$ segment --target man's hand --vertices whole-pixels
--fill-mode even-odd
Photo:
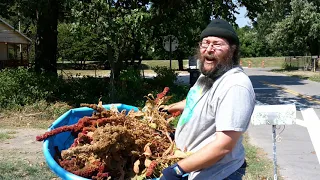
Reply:
[[[168,112],[169,106],[167,105],[163,105],[159,106],[159,109],[157,109],[161,112],[165,112],[169,114],[169,110]]]
[[[173,165],[168,167],[169,168],[165,168],[162,172],[163,175],[161,176],[160,180],[181,180],[183,175],[184,173],[185,175],[185,172],[177,163]]]

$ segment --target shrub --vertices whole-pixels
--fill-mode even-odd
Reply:
[[[292,65],[287,63],[288,62],[284,62],[282,65],[282,69],[285,70],[289,70],[287,71],[294,70],[298,70],[298,67]]]
[[[40,100],[47,99],[53,92],[50,87],[54,86],[55,80],[50,76],[45,76],[39,75],[24,68],[20,68],[16,69],[5,69],[0,72],[0,107],[9,107],[17,105],[24,105],[33,103]]]
[[[99,99],[105,104],[110,102],[109,93],[108,86],[109,88],[109,78],[97,78],[86,76],[85,76],[81,78],[73,78],[71,77],[63,81],[63,82],[59,84],[57,89],[55,89],[54,93],[54,97],[52,97],[54,101],[61,101],[68,102],[70,105],[78,107],[81,103],[98,103]]]
[[[174,83],[177,79],[178,73],[175,73],[175,70],[171,69],[167,68],[169,67],[163,67],[157,66],[152,68],[152,70],[158,75],[154,78],[156,82],[159,86],[165,87],[166,86],[170,86],[174,85]]]
[[[66,102],[73,106],[79,106],[80,103],[97,103],[100,97],[103,97],[103,102],[107,103],[110,102],[108,89],[109,83],[106,79],[89,77],[77,78],[70,78],[66,79],[48,74],[38,74],[28,69],[22,68],[16,69],[5,69],[0,72],[0,108],[12,108],[15,106],[22,106],[32,104],[41,101],[53,102],[60,101]]]
[[[129,69],[121,71],[119,78],[119,80],[115,83],[116,95],[115,100],[118,102],[132,105],[139,106],[143,105],[143,96],[147,94],[149,89],[146,87],[148,86],[141,75],[139,70],[133,68],[129,68]]]
[[[170,102],[172,103],[184,99],[188,90],[188,86],[178,86],[173,84],[177,78],[177,74],[172,70],[157,67],[155,70],[158,75],[155,79],[145,79],[141,77],[139,70],[130,69],[122,71],[120,75],[119,80],[115,82],[115,99],[110,99],[110,88],[111,90],[110,78],[96,78],[87,76],[74,78],[70,77],[66,79],[48,74],[38,74],[28,69],[23,68],[13,69],[7,69],[0,71],[0,108],[11,109],[19,109],[23,106],[29,105],[33,106],[45,102],[49,104],[54,104],[57,102],[63,102],[73,107],[79,107],[80,103],[93,103],[97,104],[99,99],[102,100],[103,104],[116,103],[122,103],[142,107],[147,99],[143,97],[150,93],[154,95],[161,92],[164,87],[170,87],[169,94],[173,96]],[[52,111],[55,114],[60,114],[60,107]]]

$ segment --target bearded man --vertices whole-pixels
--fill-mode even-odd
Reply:
[[[242,142],[242,134],[247,130],[255,104],[255,94],[250,79],[239,65],[239,38],[231,25],[227,22],[221,19],[215,19],[201,32],[198,53],[198,63],[201,74],[197,81],[189,91],[185,100],[164,107],[163,109],[170,112],[183,111],[178,123],[175,134],[175,141],[177,146],[180,150],[192,152],[190,156],[167,168],[162,171],[161,180],[177,180],[184,179],[183,175],[188,173],[188,179],[201,180],[224,180],[222,179],[235,180],[241,179],[245,172],[246,165],[245,158],[245,151]]]

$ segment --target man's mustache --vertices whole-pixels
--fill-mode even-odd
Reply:
[[[205,54],[204,53],[203,58],[210,60],[215,60],[218,58],[213,54]]]

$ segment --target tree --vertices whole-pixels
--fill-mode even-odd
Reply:
[[[239,35],[241,57],[262,57],[271,56],[275,55],[271,48],[264,37],[259,36],[259,34],[256,28],[245,26],[246,27],[239,28],[237,31],[238,37]]]
[[[0,4],[1,8],[5,8],[5,11],[1,11],[0,15],[13,19],[16,23],[18,18],[21,22],[25,22],[26,28],[30,27],[31,21],[36,27],[35,50],[35,70],[38,72],[43,72],[41,71],[57,74],[56,60],[57,48],[57,33],[58,20],[63,20],[69,9],[72,5],[73,0],[13,0]]]
[[[67,60],[75,63],[89,61],[96,61],[98,60],[105,61],[107,56],[107,52],[105,44],[100,44],[100,37],[96,33],[92,32],[88,26],[80,26],[75,30],[72,25],[73,24],[67,23],[60,23],[58,29],[58,59],[63,61]]]
[[[233,13],[236,13],[236,6],[241,5],[248,6],[252,19],[262,5],[264,1],[242,0],[235,1],[223,0],[218,1],[202,0],[198,1],[186,0],[165,1],[155,0],[137,0],[133,1],[125,0],[82,0],[78,1],[70,0],[16,0],[0,4],[3,7],[14,7],[17,3],[23,17],[28,18],[37,26],[37,34],[35,42],[36,51],[35,62],[36,66],[35,68],[38,72],[43,71],[56,73],[57,45],[57,28],[59,21],[62,22],[67,16],[73,23],[73,29],[89,29],[90,36],[94,34],[96,35],[94,39],[98,44],[108,46],[108,59],[111,63],[112,67],[112,73],[116,78],[123,66],[123,61],[136,58],[136,54],[141,54],[141,50],[146,50],[151,46],[156,46],[163,43],[156,43],[162,41],[161,36],[170,33],[175,32],[179,39],[180,43],[183,48],[179,48],[178,52],[180,60],[188,54],[192,54],[192,49],[198,40],[198,34],[205,26],[209,21],[211,17],[220,17],[234,22],[235,20]],[[84,57],[96,52],[97,51],[86,51]],[[92,39],[87,38],[85,45]],[[84,44],[78,44],[77,46],[84,46]],[[80,48],[79,52],[86,49]]]
[[[290,4],[292,10],[290,12],[286,17],[286,18],[274,24],[273,32],[268,35],[267,38],[270,44],[275,47],[281,50],[284,54],[289,54],[292,50],[296,52],[295,54],[299,54],[303,55],[305,51],[311,54],[319,54],[320,48],[319,49],[320,39],[320,33],[319,35],[320,27],[320,14],[318,10],[319,8],[312,2],[301,0],[293,0]]]
[[[143,0],[132,2],[134,1],[111,1],[100,0],[84,1],[85,0],[77,2],[73,9],[73,14],[76,21],[73,28],[79,29],[84,24],[89,27],[91,31],[97,35],[100,39],[99,44],[109,48],[108,59],[112,67],[112,76],[118,77],[123,65],[123,61],[132,58],[132,54],[137,51],[138,42],[144,42],[147,38],[150,30],[147,25],[150,15],[147,11],[147,7],[148,1]]]
[[[234,14],[237,13],[236,7],[243,6],[254,5],[248,8],[250,9],[252,19],[256,13],[262,9],[264,1],[254,1],[250,0],[244,1],[232,1],[224,0],[214,1],[208,0],[192,1],[194,0],[160,1],[152,1],[150,12],[151,11],[153,17],[154,27],[153,37],[154,41],[153,45],[156,55],[164,57],[163,54],[168,54],[163,50],[162,45],[163,36],[171,34],[177,37],[179,41],[179,46],[176,52],[174,53],[179,62],[182,66],[182,58],[194,55],[196,53],[194,49],[199,41],[199,35],[209,22],[211,18],[222,18],[227,20],[236,26],[235,21],[236,20]],[[181,66],[178,68],[181,69]]]

